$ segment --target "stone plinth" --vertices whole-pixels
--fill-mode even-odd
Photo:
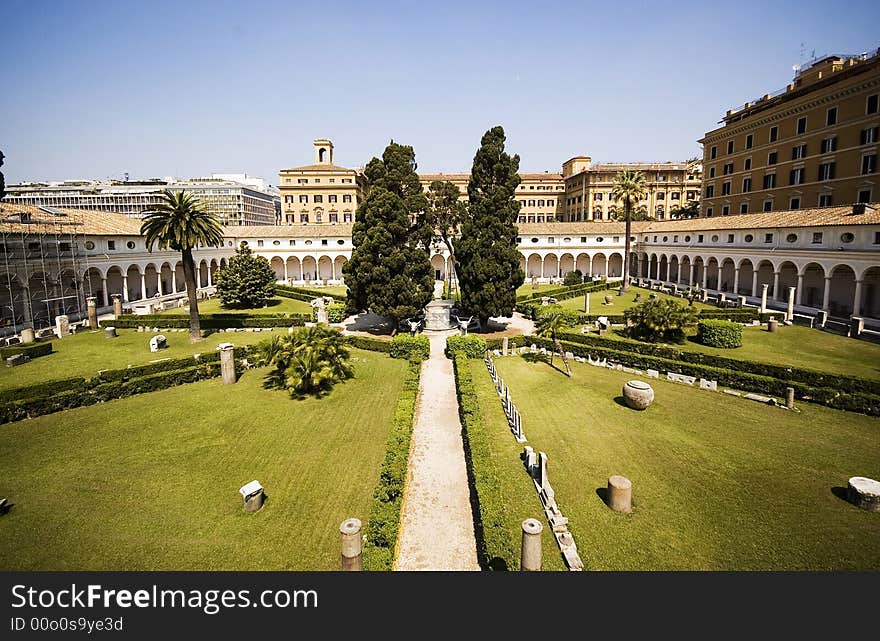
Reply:
[[[426,330],[447,330],[455,327],[450,320],[451,310],[455,303],[450,300],[433,300],[425,307],[425,324],[424,326]]]
[[[235,370],[234,355],[234,347],[232,343],[225,342],[217,346],[220,352],[221,373],[223,384],[235,384],[237,377]]]
[[[123,311],[122,300],[122,296],[118,294],[111,295],[113,303],[114,317],[118,320],[122,315]]]
[[[778,330],[778,322],[775,318],[771,318],[768,322],[768,331],[772,333],[776,333]]]
[[[21,343],[24,344],[33,343],[35,340],[35,332],[33,328],[28,327],[22,328],[20,336],[21,336]]]
[[[69,334],[69,319],[67,315],[59,315],[55,317],[56,325],[56,333],[59,338],[65,336]]]
[[[343,522],[340,527],[341,539],[341,569],[344,571],[362,571],[363,567],[362,554],[361,521],[356,518],[350,518]]]
[[[654,392],[651,386],[643,381],[635,380],[631,380],[624,385],[622,392],[623,396],[628,407],[638,410],[646,410],[654,400]]]
[[[116,328],[112,326],[109,326],[104,328],[104,332],[105,338],[113,338],[117,337],[117,333]]]
[[[96,297],[87,297],[87,310],[88,324],[90,329],[94,330],[98,329],[97,306],[97,301]]]
[[[608,478],[607,495],[608,506],[613,510],[617,512],[628,513],[632,511],[631,503],[632,493],[632,485],[630,480],[623,476],[615,475]]]
[[[861,509],[872,512],[880,512],[880,481],[864,477],[851,477],[848,482],[848,486],[847,497],[849,501]]]

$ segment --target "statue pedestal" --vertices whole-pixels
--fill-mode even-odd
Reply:
[[[449,300],[433,300],[425,307],[425,330],[448,330],[454,328],[450,319],[451,310],[455,303]]]

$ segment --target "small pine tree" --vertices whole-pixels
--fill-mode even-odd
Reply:
[[[630,337],[650,342],[657,342],[661,341],[682,343],[685,339],[684,329],[696,323],[697,315],[693,309],[683,305],[674,300],[658,299],[647,301],[624,311],[624,316],[628,324],[627,333]]]
[[[275,274],[269,263],[264,257],[256,255],[243,241],[230,261],[228,266],[219,270],[216,279],[217,294],[224,307],[239,309],[248,309],[262,307],[274,296]]]

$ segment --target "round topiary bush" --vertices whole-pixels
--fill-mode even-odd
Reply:
[[[729,320],[711,319],[698,321],[697,332],[697,340],[701,343],[707,346],[721,348],[736,348],[742,345],[743,328],[741,324]]]
[[[581,270],[573,270],[575,271],[570,271],[565,274],[563,285],[567,286],[571,286],[576,285],[583,283],[583,276]]]

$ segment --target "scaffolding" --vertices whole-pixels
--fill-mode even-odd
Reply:
[[[56,316],[64,314],[75,320],[85,317],[87,296],[92,296],[91,281],[83,282],[83,275],[88,271],[88,259],[83,250],[83,225],[82,214],[74,210],[63,211],[48,207],[0,207],[0,307],[0,328],[3,334],[17,333],[24,327],[32,327],[38,330],[53,326]]]

